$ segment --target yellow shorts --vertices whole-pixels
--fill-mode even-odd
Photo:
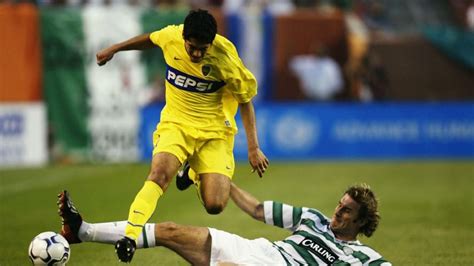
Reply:
[[[153,155],[162,152],[167,152],[176,156],[181,163],[188,161],[191,167],[197,174],[210,173],[217,173],[222,174],[230,178],[233,176],[235,165],[233,153],[234,141],[234,135],[230,133],[220,132],[212,132],[199,129],[192,127],[169,122],[160,122],[153,134],[153,145],[154,143]]]

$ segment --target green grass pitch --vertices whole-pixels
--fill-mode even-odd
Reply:
[[[373,247],[396,265],[474,265],[474,161],[433,161],[423,160],[419,161],[362,161],[352,162],[342,161],[334,162],[322,161],[298,163],[273,162],[263,179],[251,173],[246,163],[238,163],[234,180],[238,184],[262,200],[272,199],[298,206],[316,207],[330,216],[344,189],[349,185],[364,182],[371,185],[380,200],[381,224],[372,238],[361,238],[363,242]],[[72,198],[85,219],[90,222],[100,222],[126,219],[130,202],[142,185],[149,166],[144,164],[119,165],[56,166],[44,168],[0,170],[0,265],[29,265],[27,250],[30,240],[38,233],[44,231],[59,231],[60,223],[56,208],[56,194],[65,187],[71,192]],[[151,222],[168,221],[203,226],[210,226],[236,233],[248,238],[266,237],[272,241],[286,237],[287,232],[255,221],[242,212],[230,201],[225,211],[217,216],[208,215],[198,201],[194,188],[179,193],[173,183],[160,201]],[[93,243],[73,245],[69,265],[123,265],[117,261],[113,246]],[[136,265],[184,265],[188,264],[166,248],[151,248],[144,250],[138,250],[132,262]]]

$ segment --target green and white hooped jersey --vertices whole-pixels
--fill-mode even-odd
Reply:
[[[285,259],[288,265],[371,265],[369,266],[381,265],[386,266],[392,264],[385,260],[382,256],[371,248],[362,244],[358,241],[345,241],[337,240],[329,227],[330,221],[327,217],[317,210],[303,207],[296,207],[272,201],[264,201],[265,224],[266,223],[290,230],[294,233],[282,241],[277,241],[273,243]]]

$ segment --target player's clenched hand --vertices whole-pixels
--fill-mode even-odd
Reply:
[[[269,163],[269,161],[262,151],[258,148],[255,149],[251,150],[249,150],[249,155],[248,153],[249,158],[249,162],[252,168],[252,172],[258,171],[257,172],[258,174],[261,178],[268,167]]]
[[[96,55],[97,64],[100,66],[104,65],[105,64],[110,60],[111,60],[114,54],[114,53],[111,49],[107,48],[108,49],[104,49],[98,52]]]

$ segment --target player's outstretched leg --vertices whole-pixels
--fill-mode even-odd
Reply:
[[[73,203],[71,199],[68,191],[65,190],[58,194],[58,199],[57,203],[58,207],[58,212],[62,220],[61,235],[71,244],[83,242],[78,238],[79,229],[83,221],[81,216],[76,208]]]
[[[189,174],[190,166],[188,162],[185,162],[184,166],[182,171],[179,171],[176,177],[176,184],[177,188],[181,191],[185,190],[194,183],[189,176]]]
[[[136,243],[134,240],[127,237],[124,237],[116,242],[115,247],[116,252],[118,257],[121,262],[125,262],[127,263],[132,261],[133,256],[136,249]]]

